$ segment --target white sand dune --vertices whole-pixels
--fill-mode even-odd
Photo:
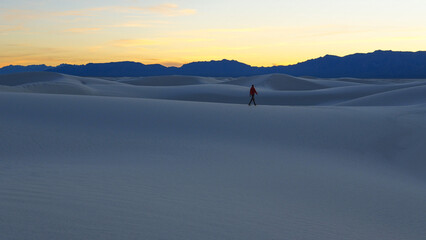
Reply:
[[[288,91],[297,90],[313,90],[322,89],[327,87],[325,83],[317,82],[315,80],[309,79],[299,78],[287,75],[281,74],[272,74],[268,75],[249,77],[245,77],[234,79],[236,80],[227,81],[226,84],[245,86],[249,85],[250,83],[255,85],[258,87],[268,88],[274,90],[290,90]],[[335,83],[338,84],[338,82]]]
[[[189,85],[193,85],[209,83],[218,83],[223,82],[216,78],[203,77],[191,76],[166,76],[168,77],[160,76],[155,76],[154,77],[150,77],[128,78],[110,78],[110,80],[119,81],[133,85],[146,86],[172,86]]]
[[[420,84],[416,86],[409,86],[388,91],[374,94],[342,103],[342,105],[370,106],[372,105],[391,106],[402,106],[411,105],[424,104],[426,99],[426,85]]]
[[[426,124],[426,80],[405,80],[395,81],[373,80],[296,78],[284,75],[272,75],[233,79],[218,79],[176,76],[151,78],[86,78],[50,73],[32,73],[0,76],[0,231],[2,239],[222,239],[307,239],[330,240],[422,240],[426,234]],[[248,89],[254,83],[259,93],[257,107],[247,107]]]
[[[0,84],[2,92],[15,92],[88,95],[158,99],[183,100],[200,102],[233,103],[243,104],[247,102],[248,88],[253,84],[258,88],[260,95],[257,101],[264,105],[341,105],[364,106],[384,106],[417,105],[426,103],[426,86],[426,80],[398,80],[332,79],[316,79],[300,78],[279,74],[250,77],[216,79],[212,78],[187,76],[173,76],[126,78],[90,78],[78,77],[54,73],[40,72],[42,73],[31,73],[4,75],[0,77]]]

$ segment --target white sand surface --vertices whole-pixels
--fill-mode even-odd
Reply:
[[[269,75],[245,78],[209,78],[177,76],[148,78],[86,78],[50,73],[28,73],[0,76],[0,238],[5,239],[100,239],[225,239],[406,240],[423,240],[426,234],[426,80],[382,80],[297,78],[285,75]],[[247,107],[249,86],[254,83],[259,93],[256,107]]]

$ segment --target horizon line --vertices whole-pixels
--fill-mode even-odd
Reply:
[[[247,65],[253,67],[265,68],[269,67],[288,66],[296,65],[304,62],[321,58],[328,56],[333,56],[341,58],[358,54],[369,54],[377,52],[396,52],[413,53],[426,52],[426,50],[408,51],[404,51],[386,50],[378,49],[371,52],[360,52],[343,55],[326,54],[315,58],[310,58],[296,63],[284,65],[279,64],[275,64],[268,66],[260,66],[248,64],[244,62],[234,59],[228,59],[224,58],[220,60],[219,59],[203,60],[197,60],[189,62],[183,63],[180,65],[164,65],[164,63],[143,64],[143,62],[127,60],[123,60],[107,62],[90,62],[79,64],[62,63],[55,66],[49,65],[42,63],[38,64],[20,65],[11,64],[7,65],[0,66],[0,68],[19,66],[23,67],[34,66],[39,66],[43,65],[49,67],[55,68],[62,65],[67,65],[82,66],[90,64],[98,64],[119,63],[123,63],[127,62],[132,63],[138,63],[149,66],[152,65],[160,65],[168,68],[173,67],[179,68],[186,64],[195,63],[210,62],[233,61]]]

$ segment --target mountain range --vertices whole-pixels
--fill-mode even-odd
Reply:
[[[168,67],[158,64],[147,65],[140,63],[132,62],[91,63],[83,65],[76,65],[64,64],[54,67],[43,65],[17,66],[12,65],[0,68],[0,74],[6,74],[22,72],[31,72],[44,71],[55,72],[78,76],[95,77],[129,77],[152,76],[175,75],[184,75],[214,77],[236,77],[278,73],[287,74],[295,76],[308,76],[326,78],[348,77],[359,78],[426,78],[426,51],[410,52],[402,52],[378,50],[370,53],[358,53],[342,57],[330,55],[287,66],[259,67],[252,66],[233,60],[228,60],[201,62],[194,62],[186,64],[180,67]]]

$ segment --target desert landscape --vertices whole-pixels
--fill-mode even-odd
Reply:
[[[0,75],[0,232],[3,239],[103,239],[230,239],[403,240],[420,240],[426,236],[426,137],[426,79],[376,79],[295,77],[279,74],[232,78],[181,76],[101,78],[81,77],[49,72],[32,72]],[[249,88],[253,83],[258,91],[257,106],[248,106]]]

